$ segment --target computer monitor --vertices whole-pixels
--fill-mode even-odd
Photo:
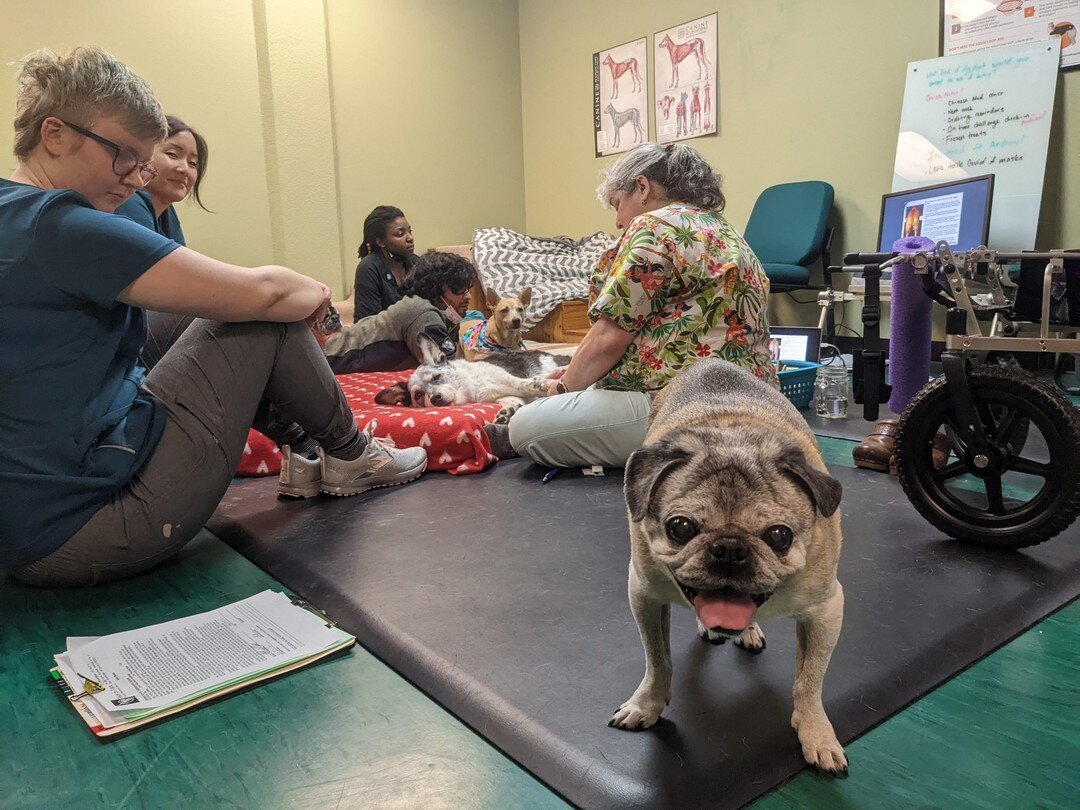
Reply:
[[[954,251],[970,250],[987,244],[989,232],[994,175],[990,174],[966,179],[890,193],[883,196],[879,229],[878,250],[883,253],[891,252],[894,241],[907,236],[924,236],[935,241],[945,240]]]
[[[770,354],[773,362],[798,361],[818,362],[820,354],[821,329],[817,327],[787,327],[771,326],[770,331]]]

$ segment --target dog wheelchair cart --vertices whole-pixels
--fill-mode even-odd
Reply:
[[[879,343],[879,281],[882,269],[909,262],[930,298],[948,308],[942,375],[920,388],[900,417],[895,442],[899,479],[909,500],[933,526],[958,540],[1006,548],[1019,548],[1041,543],[1068,528],[1080,512],[1080,417],[1075,406],[1059,391],[1020,368],[1010,356],[1020,352],[1080,354],[1080,307],[1074,306],[1066,322],[1054,317],[1051,304],[1067,273],[1074,288],[1080,273],[1080,256],[1066,251],[1008,253],[982,248],[953,254],[947,242],[939,241],[931,251],[902,254],[853,254],[845,257],[845,265],[860,264],[866,283],[863,399],[866,419],[875,420],[882,390],[883,358]],[[1041,275],[1022,272],[1020,287],[1010,279],[1005,266],[1020,262],[1023,268],[1043,268]],[[933,453],[936,436],[940,450],[943,436],[950,452],[944,464]]]

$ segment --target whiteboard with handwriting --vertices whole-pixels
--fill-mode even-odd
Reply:
[[[893,192],[991,173],[995,175],[989,247],[1004,250],[1034,249],[1041,200],[1060,49],[1043,41],[909,63],[894,167]]]

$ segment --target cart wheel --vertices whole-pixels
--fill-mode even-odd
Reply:
[[[1074,406],[1059,393],[1020,369],[1001,366],[981,366],[969,371],[968,380],[975,406],[990,445],[989,457],[973,457],[958,433],[958,419],[943,375],[930,383],[914,397],[898,423],[895,448],[900,482],[912,505],[935,527],[958,540],[1005,548],[1018,548],[1038,544],[1054,536],[1072,524],[1080,510],[1080,419]],[[947,444],[951,451],[944,466],[935,466],[932,451],[939,432],[938,445]]]

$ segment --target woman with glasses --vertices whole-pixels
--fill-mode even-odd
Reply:
[[[280,266],[242,268],[206,257],[112,212],[158,173],[150,158],[167,131],[164,115],[146,83],[100,48],[79,48],[62,57],[46,50],[29,56],[21,66],[15,120],[16,171],[0,184],[0,471],[0,567],[21,582],[41,586],[91,585],[138,573],[173,555],[202,527],[229,485],[255,414],[267,414],[286,458],[278,490],[290,496],[345,495],[415,479],[427,464],[423,448],[396,450],[360,430],[305,320],[320,318],[330,305],[330,291],[324,284]],[[137,360],[145,337],[145,309],[200,316],[148,374]]]
[[[208,159],[208,146],[204,137],[176,116],[167,116],[167,134],[165,140],[156,146],[150,162],[157,174],[149,180],[144,189],[139,189],[124,203],[117,208],[116,213],[123,215],[182,245],[186,245],[184,234],[174,206],[191,195],[200,207],[207,210],[201,199],[200,188],[206,171]]]

